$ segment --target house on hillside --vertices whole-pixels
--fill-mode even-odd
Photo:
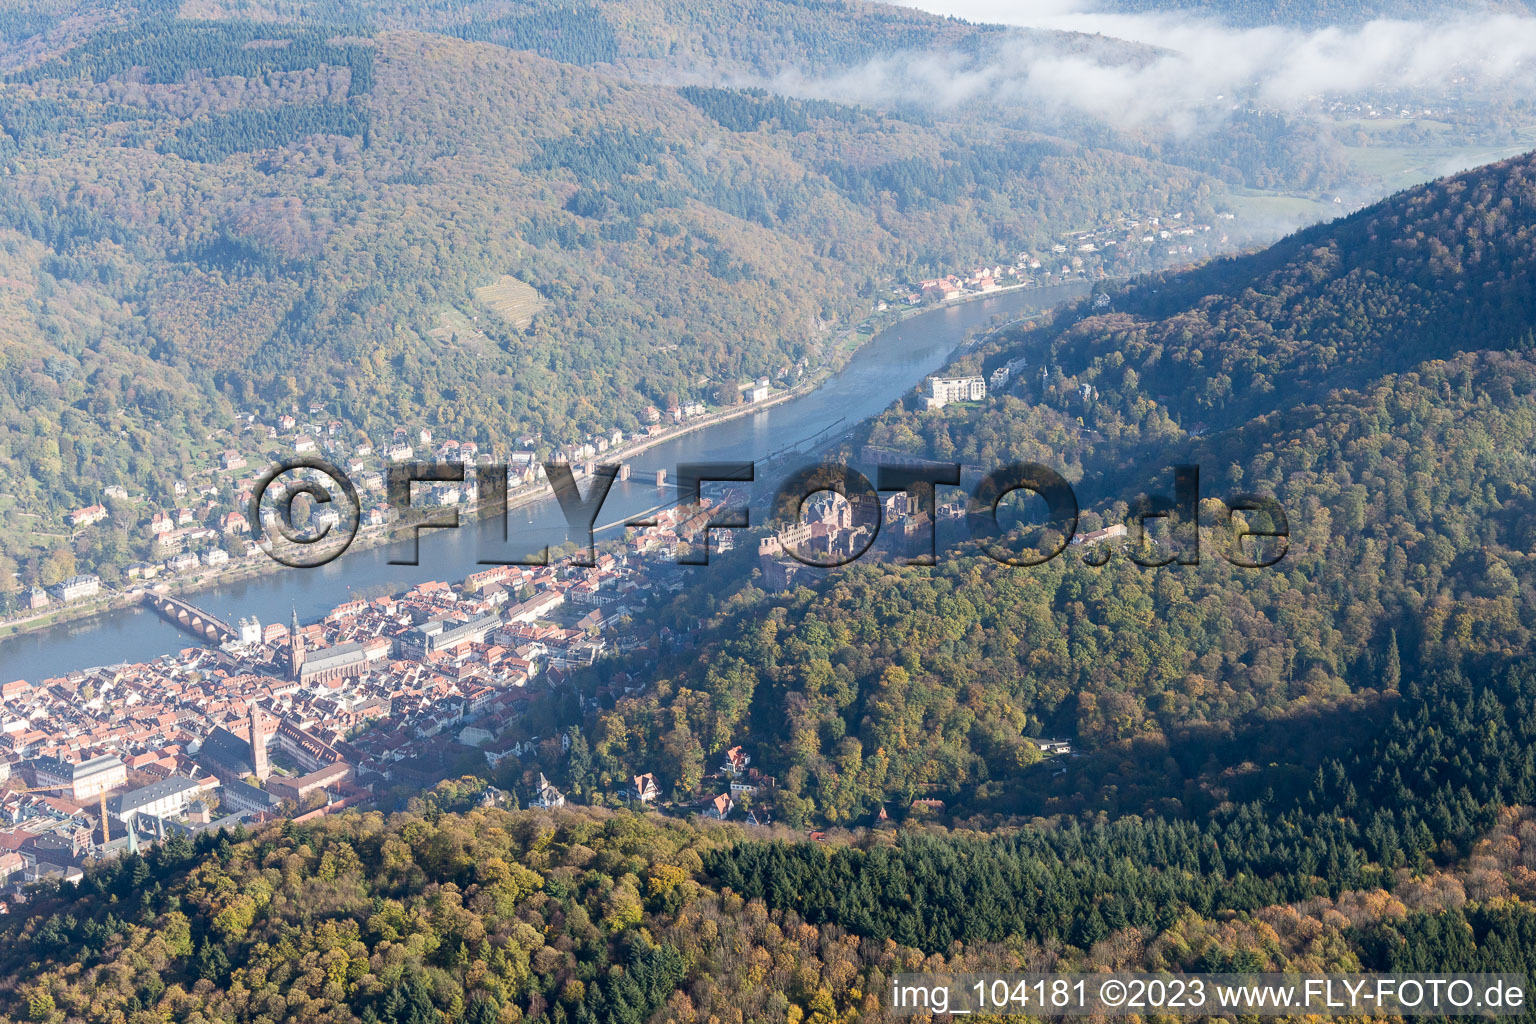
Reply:
[[[68,523],[71,527],[78,528],[92,525],[105,520],[109,518],[108,510],[100,504],[95,504],[71,511],[66,517]]]
[[[540,808],[549,809],[564,807],[566,803],[566,799],[563,793],[553,786],[541,771],[539,776],[538,789],[533,805]]]
[[[738,745],[726,751],[726,759],[720,769],[732,775],[739,775],[745,772],[751,761],[751,757],[744,752],[742,747]]]
[[[631,799],[643,805],[655,802],[659,797],[659,787],[653,774],[647,773],[633,777],[632,787],[628,792]]]

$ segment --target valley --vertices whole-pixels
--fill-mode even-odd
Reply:
[[[323,0],[22,0],[0,14],[0,618],[0,851],[0,1024],[873,1024],[903,1015],[893,996],[906,974],[1503,974],[1517,987],[1536,972],[1536,264],[1536,20],[1527,4],[1137,1],[1029,6],[924,0],[926,9],[850,0]],[[329,459],[358,485],[359,544],[322,568],[278,570],[252,539],[252,499],[268,466],[297,456]],[[475,471],[419,484],[407,504],[463,520],[410,541],[385,481],[413,463]],[[547,477],[598,486],[619,462],[588,560]],[[837,481],[913,466],[946,482],[837,495]],[[1068,486],[971,493],[990,470]],[[485,474],[503,472],[514,512],[483,516]],[[697,505],[677,505],[688,465],[718,464]],[[782,524],[774,490],[792,478],[815,492]],[[1077,512],[1044,524],[1042,493],[1069,490]],[[309,525],[349,528],[334,506],[307,513]],[[745,506],[747,527],[709,523]]]

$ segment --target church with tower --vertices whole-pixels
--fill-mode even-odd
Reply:
[[[289,680],[309,686],[325,684],[340,679],[364,675],[370,670],[371,662],[368,652],[359,642],[349,642],[321,648],[311,654],[307,649],[305,636],[300,626],[295,608],[292,614],[289,630],[286,666],[279,664],[273,667],[286,668]]]

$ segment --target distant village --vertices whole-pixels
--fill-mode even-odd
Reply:
[[[1050,286],[1074,281],[1123,277],[1168,266],[1173,263],[1194,260],[1226,250],[1230,242],[1227,233],[1179,212],[1142,217],[1122,216],[1104,227],[1071,233],[1052,244],[1047,252],[1016,252],[1008,261],[978,266],[937,278],[925,279],[892,289],[894,299],[910,306],[943,302],[995,293],[1009,288]],[[1217,220],[1230,222],[1236,218],[1230,213],[1221,213]]]

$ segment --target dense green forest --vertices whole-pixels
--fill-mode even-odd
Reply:
[[[1308,777],[1270,767],[1258,772],[1265,795],[1212,811],[1203,820],[1127,817],[1102,826],[1031,830],[999,839],[918,839],[871,851],[804,844],[746,844],[711,854],[705,861],[712,878],[742,894],[793,909],[815,923],[836,922],[866,936],[940,952],[955,942],[1002,941],[1016,935],[1088,948],[1117,928],[1166,929],[1191,907],[1204,917],[1232,910],[1248,911],[1371,887],[1392,888],[1395,871],[1424,872],[1438,861],[1465,857],[1497,822],[1504,808],[1536,799],[1536,751],[1529,713],[1536,704],[1536,688],[1528,665],[1498,670],[1488,683],[1475,683],[1457,671],[1410,683],[1384,728],[1344,757],[1322,759]]]
[[[1041,356],[1050,369],[1129,403],[1148,394],[1185,428],[1214,430],[1232,426],[1286,404],[1297,405],[1464,351],[1530,348],[1533,298],[1529,241],[1536,204],[1536,179],[1529,156],[1402,194],[1339,221],[1302,231],[1254,257],[1213,261],[1192,274],[1150,276],[1109,295],[1111,312],[1082,318],[1080,309],[1063,315],[1080,321],[1052,338]]]
[[[1028,459],[1059,467],[1079,491],[1082,531],[1122,520],[1137,493],[1167,491],[1172,464],[1201,467],[1201,562],[1149,570],[1120,553],[1098,567],[1071,553],[1029,570],[994,563],[955,535],[935,568],[903,567],[870,558],[778,594],[754,576],[684,592],[658,619],[662,656],[620,667],[653,686],[588,716],[590,751],[569,781],[595,791],[645,770],[690,793],[724,745],[748,743],[779,784],[763,801],[785,820],[815,824],[867,821],[883,802],[905,807],[916,796],[945,799],[952,815],[994,820],[1059,810],[1206,812],[1224,799],[1223,765],[1176,762],[1185,743],[1255,761],[1286,746],[1282,720],[1373,712],[1410,672],[1470,671],[1468,659],[1529,654],[1536,624],[1527,600],[1536,514],[1526,466],[1536,439],[1536,364],[1528,340],[1524,238],[1535,220],[1528,156],[1411,192],[1252,256],[1113,288],[1034,327],[1006,332],[966,356],[953,369],[984,373],[1024,354],[1031,362],[1013,392],[937,411],[895,408],[870,427],[868,440],[916,455],[986,466]],[[1219,528],[1220,499],[1243,491],[1273,495],[1287,512],[1290,534],[1285,558],[1266,570],[1238,568],[1224,558],[1231,541]],[[1103,753],[1046,771],[1030,738],[1056,734]],[[1249,388],[1218,397],[1228,359],[1250,366]],[[1446,268],[1437,288],[1418,266],[1431,260]],[[1246,754],[1234,735],[1264,738]]]
[[[971,24],[959,19],[937,17],[916,9],[852,0],[770,0],[764,4],[738,0],[687,0],[664,7],[625,0],[524,0],[513,5],[499,0],[422,0],[334,0],[314,6],[309,15],[342,25],[426,31],[528,51],[559,61],[584,66],[613,65],[639,77],[681,68],[696,72],[712,69],[739,77],[753,73],[772,76],[788,67],[806,71],[823,71],[907,51],[977,50],[1006,32],[1001,26]],[[245,0],[240,11],[252,19],[293,19],[293,9],[279,0]],[[1070,36],[1059,36],[1063,46],[1084,45]]]
[[[446,782],[399,814],[345,813],[313,823],[173,839],[146,853],[91,868],[84,882],[38,893],[27,915],[0,923],[0,1021],[224,1020],[317,1022],[584,1021],[852,1022],[889,1020],[881,995],[891,974],[904,970],[1531,971],[1536,922],[1536,821],[1509,807],[1535,797],[1536,680],[1527,665],[1511,662],[1404,679],[1391,716],[1349,753],[1296,774],[1308,737],[1298,733],[1287,763],[1258,770],[1263,794],[1202,815],[1055,816],[984,835],[915,824],[889,825],[824,844],[762,831],[612,811],[522,812],[477,808],[483,781]]]

